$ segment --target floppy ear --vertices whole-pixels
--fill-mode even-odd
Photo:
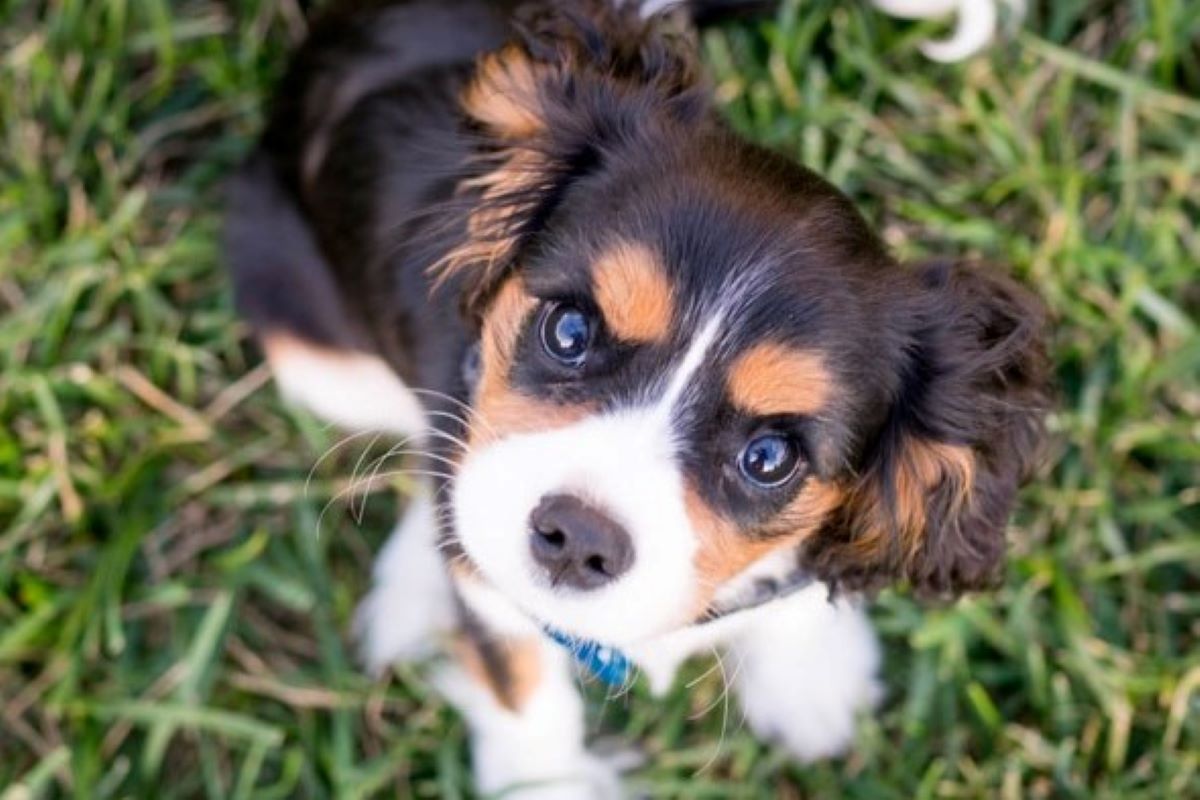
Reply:
[[[1033,468],[1041,440],[1048,397],[1043,308],[1033,295],[1009,279],[976,266],[937,263],[915,270],[911,305],[899,300],[906,322],[906,362],[898,390],[876,439],[869,444],[860,473],[839,513],[808,545],[806,556],[820,575],[847,588],[868,589],[905,579],[921,594],[952,595],[986,586],[994,580],[1005,551],[1005,528],[1019,486]]]
[[[695,124],[708,110],[707,92],[702,89],[691,33],[661,16],[641,19],[637,3],[614,3],[609,0],[533,3],[517,18],[517,39],[504,49],[482,56],[462,95],[462,106],[476,143],[472,174],[460,184],[460,197],[468,203],[465,238],[432,267],[440,278],[460,281],[466,315],[475,321],[520,254],[540,232],[573,182],[595,172],[623,149],[661,134],[664,128]]]

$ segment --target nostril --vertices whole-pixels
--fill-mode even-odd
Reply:
[[[606,561],[602,556],[596,555],[592,555],[585,560],[585,564],[587,568],[594,572],[604,576],[608,576],[608,566]]]
[[[542,541],[552,549],[557,550],[563,549],[566,543],[565,535],[561,532],[556,530],[544,531],[538,530],[537,534]]]

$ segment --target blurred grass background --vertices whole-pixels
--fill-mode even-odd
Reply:
[[[345,496],[365,441],[323,460],[306,487],[308,469],[337,437],[281,406],[232,312],[217,247],[221,179],[246,150],[262,120],[263,100],[305,24],[295,0],[0,0],[0,798],[467,796],[465,730],[415,671],[375,684],[357,672],[347,630],[376,549],[403,501],[403,484],[376,485],[364,496]],[[1200,3],[1178,0],[1036,2],[1024,27],[983,56],[953,67],[924,61],[915,46],[940,27],[892,21],[851,0],[786,1],[776,21],[712,33],[705,42],[721,100],[739,128],[821,170],[857,199],[901,255],[967,254],[1013,265],[1052,305],[1061,400],[1048,462],[1014,522],[1008,581],[999,593],[928,611],[898,593],[880,598],[875,614],[886,641],[888,701],[848,759],[802,769],[755,741],[722,702],[718,673],[656,702],[640,691],[616,703],[593,702],[593,729],[639,743],[650,755],[634,784],[659,797],[1046,798],[1200,798],[1200,18]]]

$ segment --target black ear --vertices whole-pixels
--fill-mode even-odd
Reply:
[[[476,318],[524,249],[541,230],[573,182],[600,169],[627,148],[651,142],[667,129],[697,124],[708,112],[708,93],[702,85],[691,32],[666,17],[640,18],[637,3],[616,3],[608,0],[532,3],[517,19],[518,38],[509,46],[481,57],[461,99],[467,122],[477,141],[471,176],[462,182],[460,196],[468,205],[465,238],[434,266],[435,271],[461,285],[466,315]]]
[[[1035,296],[1009,278],[981,266],[943,263],[923,266],[910,273],[909,301],[897,301],[906,332],[905,360],[898,389],[880,431],[868,447],[858,476],[839,515],[809,543],[808,557],[820,574],[848,588],[873,588],[901,579],[926,594],[951,595],[988,586],[994,580],[1005,551],[1005,530],[1018,488],[1034,467],[1043,436],[1043,420],[1049,404],[1044,309]]]

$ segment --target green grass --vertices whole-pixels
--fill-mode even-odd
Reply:
[[[322,462],[306,488],[309,466],[337,439],[279,404],[232,310],[216,242],[221,181],[261,125],[263,100],[301,26],[292,0],[67,0],[0,3],[0,797],[252,797],[464,796],[469,786],[464,728],[414,670],[375,684],[356,671],[346,630],[377,547],[402,501],[403,485],[381,487],[351,505],[344,496],[363,443]],[[882,596],[874,614],[886,640],[888,701],[847,760],[798,768],[723,715],[718,675],[658,702],[639,690],[622,702],[593,705],[593,729],[643,745],[651,757],[633,782],[660,797],[1038,798],[1042,797],[1183,798],[1200,796],[1200,53],[1200,4],[1186,0],[1046,1],[1018,35],[970,63],[945,67],[922,60],[915,45],[937,28],[895,22],[848,0],[788,3],[778,22],[709,35],[705,47],[730,116],[741,129],[823,171],[860,202],[901,255],[964,254],[1010,264],[1051,303],[1060,394],[1048,461],[1016,516],[1006,586],[996,594],[929,611],[899,593]]]

